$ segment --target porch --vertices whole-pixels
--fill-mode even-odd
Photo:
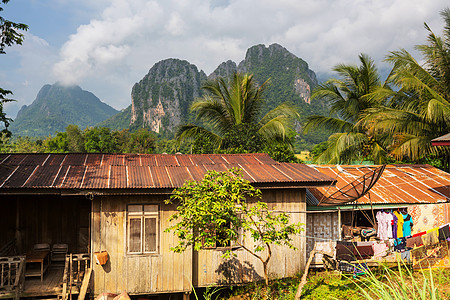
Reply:
[[[79,294],[83,281],[84,276],[90,268],[90,217],[91,201],[82,196],[66,196],[47,194],[26,194],[22,195],[2,195],[2,217],[0,223],[0,298],[46,297],[51,298],[69,299],[71,295]],[[63,253],[57,249],[61,244],[65,247]],[[44,246],[44,249],[36,249],[37,246]],[[89,281],[84,289],[86,294]]]
[[[25,263],[24,256],[0,257],[0,299],[7,298],[15,298],[17,299],[27,297],[48,297],[62,299],[71,299],[72,295],[76,295],[83,294],[83,299],[87,292],[91,272],[89,254],[70,254],[66,256],[66,260],[64,265],[51,265],[46,271],[42,280],[39,276],[35,277],[25,277],[26,268]]]

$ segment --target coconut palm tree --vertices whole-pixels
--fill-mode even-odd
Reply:
[[[376,123],[376,127],[392,135],[394,139],[392,153],[399,159],[405,158],[417,161],[432,153],[443,157],[447,152],[447,148],[431,147],[431,140],[435,138],[450,132],[450,9],[446,8],[441,12],[445,25],[443,37],[437,37],[425,22],[425,27],[428,32],[428,44],[416,46],[423,56],[424,63],[417,62],[410,53],[404,49],[391,52],[385,59],[394,66],[388,80],[397,88],[393,90],[378,90],[390,101],[388,106],[372,109],[366,119]]]
[[[360,66],[340,64],[332,69],[339,74],[339,79],[331,79],[320,85],[313,92],[312,99],[320,98],[330,105],[330,116],[315,115],[308,118],[304,129],[305,133],[310,130],[322,127],[336,132],[329,137],[326,150],[316,157],[315,161],[321,163],[348,163],[354,160],[372,159],[378,163],[383,163],[386,158],[386,151],[384,145],[384,137],[380,136],[373,129],[373,125],[369,123],[362,123],[367,109],[383,105],[382,100],[373,94],[383,85],[376,67],[372,59],[364,54],[359,55]]]
[[[264,108],[263,92],[268,83],[268,80],[259,86],[252,75],[235,72],[229,80],[219,77],[206,83],[203,87],[207,92],[203,97],[196,100],[191,107],[191,111],[197,113],[196,120],[202,122],[206,127],[190,124],[182,126],[177,131],[177,140],[190,139],[197,139],[210,142],[213,149],[234,147],[237,142],[260,144],[261,145],[249,145],[250,149],[244,146],[242,150],[249,151],[262,150],[265,144],[274,142],[289,143],[287,136],[291,119],[299,116],[294,108],[286,104],[282,104],[261,117],[261,113]]]

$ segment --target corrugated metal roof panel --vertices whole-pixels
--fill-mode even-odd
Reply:
[[[227,163],[228,164],[232,164],[236,165],[241,164],[241,165],[246,164],[246,160],[242,157],[244,156],[226,156],[222,155],[222,157]]]
[[[445,202],[450,201],[450,174],[428,165],[388,165],[378,181],[369,192],[370,196],[366,195],[358,199],[356,202],[362,204],[370,204],[370,202],[377,204],[432,203]],[[351,182],[357,182],[360,177],[365,173],[369,172],[370,166],[340,166],[346,171],[340,172],[335,165],[325,165],[321,166],[310,166],[324,174],[337,179],[336,187],[324,187],[310,188],[311,193],[318,199],[329,196],[336,192],[338,189],[342,189]]]
[[[0,165],[9,155],[10,157],[10,154],[2,153],[0,153]]]
[[[82,179],[83,179],[85,173],[86,167],[87,166],[79,165],[71,165],[63,182],[62,183],[61,187],[64,188],[81,188]]]
[[[140,155],[141,162],[142,166],[157,166],[156,161],[156,156],[154,155]]]
[[[223,155],[217,154],[211,154],[209,155],[202,155],[202,157],[204,161],[203,163],[197,163],[198,165],[213,164],[227,164],[227,163],[222,156]]]
[[[65,160],[66,156],[65,154],[51,154],[47,160],[46,159],[45,165],[55,165],[60,166],[63,161]]]
[[[167,172],[166,166],[155,166],[151,168],[150,167],[151,174],[155,184],[156,189],[157,188],[173,188],[174,186],[172,183],[170,178]]]
[[[177,160],[174,155],[160,154],[156,155],[155,156],[157,166],[177,166],[179,165]]]
[[[193,166],[194,164],[191,159],[191,156],[181,155],[175,155],[176,160],[177,160],[179,165],[182,166]]]
[[[110,180],[110,187],[117,188],[127,188],[127,167],[122,165],[123,166],[116,166],[112,165],[111,167]]]
[[[174,187],[178,187],[183,186],[183,184],[187,181],[191,181],[194,179],[193,178],[188,170],[188,167],[184,166],[178,167],[168,166],[166,168],[168,175],[169,176]]]
[[[48,187],[52,185],[61,167],[61,166],[50,165],[47,165],[43,166],[39,166],[35,173],[25,185],[25,187]]]
[[[14,165],[12,165],[0,164],[0,187],[4,184],[8,177],[15,172],[14,171],[20,166]]]
[[[20,163],[20,165],[32,165],[30,166],[42,165],[46,160],[49,156],[49,154],[37,154],[33,155],[27,155]]]
[[[449,133],[447,134],[446,134],[442,136],[436,138],[431,141],[433,142],[448,141],[450,141],[450,133]]]
[[[250,173],[253,178],[254,178],[256,182],[274,182],[278,181],[272,174],[274,170],[272,168],[272,172],[268,172],[268,169],[272,167],[263,165],[259,164],[248,164],[244,165],[245,170]],[[288,179],[285,176],[284,179]]]
[[[206,170],[204,166],[188,166],[188,170],[193,178],[193,180],[198,181],[202,180],[206,172]]]
[[[242,171],[242,177],[252,183],[257,182],[254,176],[255,176],[251,170],[246,169],[247,165],[243,164],[242,165],[234,164],[230,164],[224,167],[232,168],[237,169],[241,169]]]
[[[103,154],[93,153],[87,154],[86,165],[96,165],[96,166],[101,164],[103,156]]]
[[[108,187],[109,179],[109,172],[110,166],[104,166],[97,165],[93,166],[87,166],[86,172],[85,172],[83,180],[82,188],[106,188]]]
[[[141,162],[140,155],[136,154],[129,154],[124,157],[125,165],[130,166],[140,166],[141,164]]]
[[[172,188],[182,186],[186,180],[201,180],[208,170],[224,171],[233,168],[240,168],[245,179],[257,183],[296,182],[318,180],[317,184],[321,185],[332,180],[317,171],[312,171],[305,166],[289,164],[278,164],[264,154],[208,154],[192,155],[147,154],[102,154],[90,153],[88,154],[25,154],[3,155],[0,164],[0,187],[7,188],[21,188],[24,183],[26,188],[94,189],[154,188]]]
[[[70,168],[70,166],[65,165],[61,165],[59,169],[58,173],[52,185],[48,187],[58,188],[61,186],[67,175],[68,171]],[[42,186],[41,184],[40,186]]]
[[[10,154],[2,163],[2,164],[13,165],[18,165],[25,159],[27,155],[23,154]]]
[[[129,166],[128,168],[128,172],[130,188],[146,188],[155,187],[150,171],[149,166]]]
[[[37,166],[21,165],[12,174],[6,181],[2,188],[15,187],[22,187],[30,178]]]
[[[64,165],[77,166],[81,166],[85,165],[87,154],[80,154],[76,153],[78,154],[68,154],[64,155],[66,156],[63,162],[61,163]]]
[[[207,171],[209,171],[213,170],[218,172],[222,172],[232,168],[228,168],[227,165],[223,164],[214,164],[208,165],[210,164],[205,164],[204,166]]]
[[[263,164],[277,164],[277,162],[272,159],[269,155],[262,153],[256,153],[258,154],[253,154],[254,157]]]
[[[119,166],[123,166],[125,162],[125,155],[121,154],[104,154],[103,157],[102,165]]]

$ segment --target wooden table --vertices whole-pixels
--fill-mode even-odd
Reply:
[[[38,251],[33,251],[27,252],[25,261],[26,263],[26,267],[25,276],[27,277],[36,276],[40,276],[42,283],[44,274],[47,269],[49,265],[49,257],[50,251],[48,250],[44,250]],[[46,260],[47,262],[48,263],[44,264]]]

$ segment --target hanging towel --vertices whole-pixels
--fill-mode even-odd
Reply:
[[[382,243],[374,243],[372,247],[373,247],[374,254],[374,258],[379,258],[383,257],[387,255],[387,250],[388,248],[384,242],[380,242]]]
[[[406,247],[411,248],[418,247],[422,245],[423,245],[422,237],[423,235],[421,236],[415,236],[406,239]]]
[[[440,228],[439,229],[439,237],[438,237],[440,241],[443,241],[450,237],[450,231],[449,224],[447,224]]]
[[[425,235],[421,236],[423,243],[425,246],[434,245],[438,243],[439,241],[438,232],[438,228],[434,228],[436,229],[429,230]]]
[[[351,261],[355,260],[354,251],[354,244],[350,242],[337,241],[336,244],[336,259],[338,260]]]

